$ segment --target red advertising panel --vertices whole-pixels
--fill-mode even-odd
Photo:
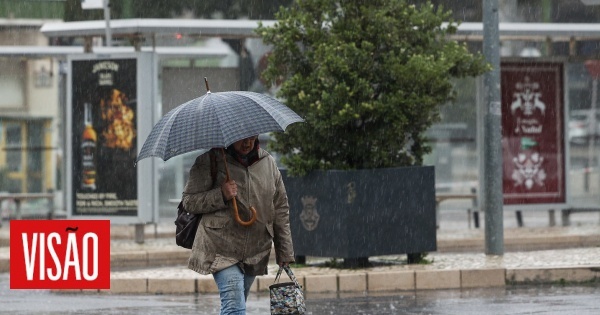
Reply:
[[[504,205],[524,204],[526,205],[566,203],[564,132],[563,75],[563,64],[548,62],[503,62],[501,67],[502,115],[503,181]]]

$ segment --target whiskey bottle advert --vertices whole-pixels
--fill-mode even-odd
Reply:
[[[73,153],[73,215],[108,215],[137,216],[137,172],[134,166],[137,155],[137,128],[136,124],[137,104],[137,81],[137,59],[107,59],[103,60],[72,60],[72,112],[73,148],[79,148],[79,153]]]

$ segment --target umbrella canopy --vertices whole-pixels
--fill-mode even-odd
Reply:
[[[138,156],[137,161],[149,157],[159,157],[165,161],[174,156],[197,150],[216,148],[224,148],[239,140],[255,135],[268,132],[282,132],[292,123],[305,121],[286,106],[272,97],[264,94],[244,91],[234,91],[209,93],[180,105],[162,117],[158,123],[153,127]]]

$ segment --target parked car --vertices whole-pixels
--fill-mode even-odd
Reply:
[[[568,137],[570,142],[581,144],[588,143],[588,141],[598,139],[600,136],[600,111],[584,110],[573,110],[570,114],[568,125]],[[595,113],[595,124],[592,124],[593,117],[591,113]]]

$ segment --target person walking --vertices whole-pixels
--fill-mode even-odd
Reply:
[[[289,219],[289,209],[288,200],[281,174],[273,157],[259,146],[258,136],[253,136],[234,143],[225,149],[225,157],[217,148],[199,156],[190,170],[190,175],[185,187],[182,199],[185,208],[189,213],[203,214],[194,242],[187,267],[201,274],[212,274],[219,291],[221,303],[221,314],[244,315],[246,308],[246,302],[250,288],[257,275],[266,275],[271,250],[274,244],[277,265],[284,266],[294,262],[294,254]],[[253,224],[245,226],[236,222],[231,206],[235,197],[240,216],[249,223],[251,214],[251,206],[256,210],[256,220]],[[227,182],[227,172],[230,178]]]

